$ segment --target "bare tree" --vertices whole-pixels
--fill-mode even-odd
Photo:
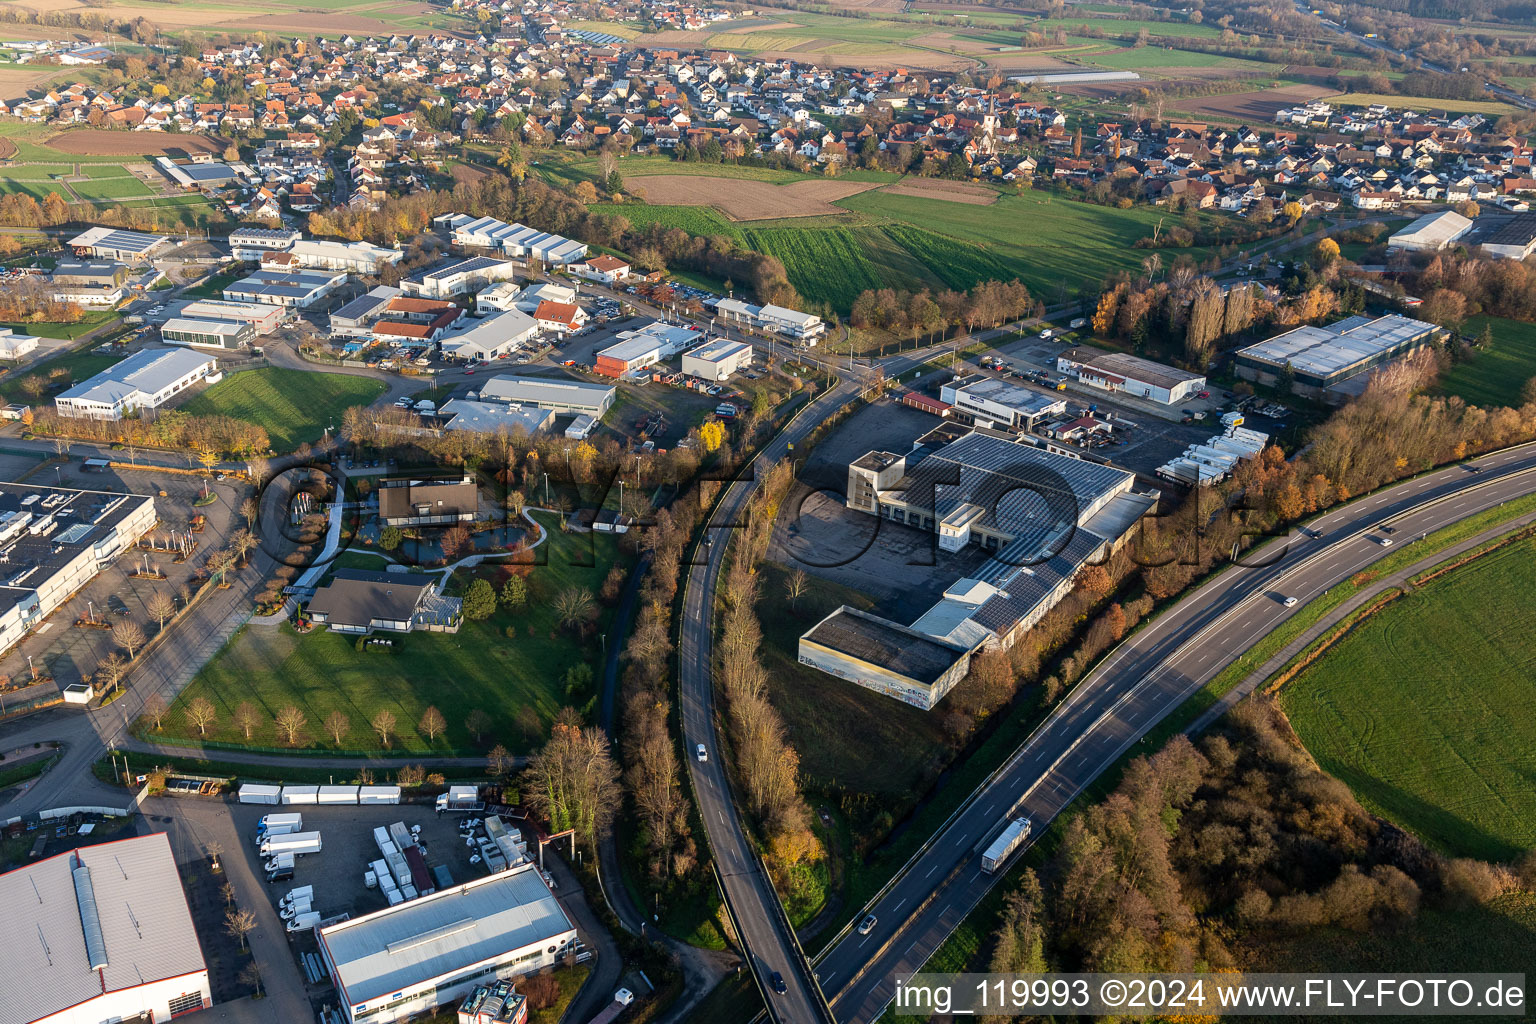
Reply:
[[[803,596],[808,587],[808,576],[802,569],[796,568],[787,578],[785,584],[786,595],[791,605],[791,610],[795,609],[799,598]]]
[[[124,677],[127,662],[117,652],[113,651],[108,654],[98,666],[96,677],[99,684],[106,690],[114,690],[118,688]]]
[[[492,723],[489,715],[481,709],[475,708],[468,713],[465,720],[465,727],[474,737],[477,744],[481,741],[483,734],[491,728]]]
[[[259,489],[270,474],[270,466],[267,460],[263,458],[253,458],[247,462],[247,470],[253,484]]]
[[[287,742],[291,745],[295,744],[299,733],[306,721],[306,717],[303,711],[294,705],[289,705],[282,708],[275,717],[275,722],[279,731],[286,737]]]
[[[513,760],[511,755],[503,745],[497,743],[487,755],[487,772],[494,778],[499,779],[505,777],[513,767]]]
[[[251,988],[259,998],[263,992],[260,970],[258,964],[253,960],[243,967],[239,973],[238,980],[243,984]]]
[[[386,749],[390,748],[390,741],[397,724],[397,718],[393,713],[387,710],[381,710],[370,720],[370,725],[377,734]]]
[[[230,936],[238,939],[242,950],[246,949],[246,936],[257,926],[256,916],[252,912],[232,908],[227,911],[225,929]]]
[[[344,712],[338,709],[332,711],[325,720],[324,725],[327,733],[331,735],[337,745],[341,746],[344,736],[349,732],[351,725],[350,717]]]
[[[236,560],[242,564],[247,562],[249,553],[258,546],[258,542],[254,534],[248,529],[235,530],[229,539],[231,550]]]
[[[205,564],[211,578],[216,577],[218,583],[222,585],[228,572],[235,568],[236,555],[233,551],[225,549],[213,552],[208,558]]]
[[[261,716],[257,708],[248,701],[244,701],[237,706],[232,716],[235,724],[242,732],[247,740],[251,739],[253,731],[261,723]]]
[[[127,651],[130,659],[134,656],[136,652],[146,641],[145,635],[140,625],[128,620],[122,620],[114,625],[111,632],[114,640]]]
[[[232,882],[226,881],[221,886],[221,894],[226,901],[226,906],[233,906],[235,899],[235,888]]]
[[[163,631],[166,620],[173,616],[176,610],[175,601],[169,593],[158,590],[151,594],[147,602],[147,609],[150,615],[157,620],[157,628]]]
[[[217,710],[211,702],[202,697],[196,697],[187,705],[186,716],[190,724],[199,729],[199,734],[206,737],[206,729],[217,719]]]
[[[565,627],[571,627],[579,624],[589,616],[594,606],[594,599],[591,592],[585,588],[573,586],[564,589],[556,596],[555,607],[560,624]]]
[[[551,739],[531,761],[524,775],[524,795],[531,805],[548,819],[552,832],[570,828],[591,845],[605,832],[617,810],[621,796],[618,768],[612,757],[606,736],[596,728],[583,729],[576,725],[556,724]]]
[[[428,738],[429,743],[435,742],[436,737],[446,729],[446,721],[440,711],[434,706],[429,706],[423,713],[418,724],[418,730]]]
[[[156,731],[160,731],[163,726],[163,720],[167,710],[166,702],[157,690],[149,693],[145,698],[142,711],[143,715],[154,721]]]

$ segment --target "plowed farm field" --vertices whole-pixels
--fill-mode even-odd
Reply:
[[[650,205],[700,205],[713,207],[732,220],[745,221],[837,215],[847,212],[831,204],[836,201],[878,187],[878,183],[830,180],[806,180],[780,185],[757,181],[692,175],[647,175],[626,180],[626,187],[642,197]]]
[[[221,153],[227,144],[203,135],[118,131],[95,129],[77,129],[61,133],[46,140],[45,146],[58,152],[87,156],[129,156],[160,155],[170,151]]]
[[[910,177],[882,189],[887,193],[977,205],[990,205],[998,201],[999,193],[991,188],[971,183],[928,178]]]

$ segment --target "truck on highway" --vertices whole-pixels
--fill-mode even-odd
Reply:
[[[1020,847],[1031,832],[1031,822],[1026,818],[1020,817],[1009,821],[982,854],[982,871],[987,874],[996,874],[1006,863],[1015,851]]]
[[[300,856],[321,851],[322,845],[321,833],[317,831],[291,833],[266,837],[260,844],[260,854],[264,857],[271,857],[284,853]]]

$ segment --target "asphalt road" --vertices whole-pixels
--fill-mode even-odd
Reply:
[[[877,925],[867,937],[847,929],[817,960],[817,974],[840,1022],[875,1021],[890,1001],[896,976],[920,970],[996,880],[980,872],[980,852],[1013,813],[1032,818],[1036,840],[1051,820],[1156,724],[1261,637],[1325,590],[1424,534],[1536,489],[1536,444],[1475,460],[1481,474],[1457,465],[1397,485],[1332,511],[1252,558],[1272,564],[1230,568],[1206,583],[1119,647],[1083,681],[998,772],[965,801],[935,839],[914,857],[865,911],[877,915]],[[1390,518],[1394,532],[1389,536],[1377,528]],[[1300,600],[1294,609],[1281,602],[1292,595]]]

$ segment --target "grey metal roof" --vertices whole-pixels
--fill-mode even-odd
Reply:
[[[338,271],[299,270],[291,271],[272,271],[268,270],[255,273],[227,287],[224,294],[265,296],[304,297],[326,286],[343,273]]]
[[[1302,326],[1239,351],[1239,355],[1277,366],[1289,365],[1298,372],[1325,378],[1403,346],[1409,345],[1428,334],[1439,330],[1437,325],[1393,314],[1375,318],[1352,316],[1323,327]]]
[[[498,375],[487,380],[480,390],[480,399],[512,403],[535,404],[561,411],[589,408],[602,404],[613,396],[617,390],[613,386],[565,378],[506,375]]]
[[[407,283],[420,284],[433,280],[492,267],[505,266],[508,261],[478,256],[465,259],[445,262],[417,272],[404,279]]]
[[[400,289],[382,285],[374,288],[350,301],[330,315],[332,320],[360,320],[386,304],[401,293]]]
[[[526,407],[498,402],[475,401],[466,399],[452,399],[443,405],[439,411],[442,415],[451,417],[444,428],[450,430],[465,430],[493,434],[503,429],[514,435],[520,431],[530,434],[536,433],[552,425],[556,414],[550,408]]]
[[[111,404],[139,393],[153,395],[208,363],[216,363],[214,357],[182,347],[159,349],[143,349],[61,393],[57,398],[83,400]]]
[[[3,926],[7,967],[0,975],[0,1024],[26,1024],[102,995],[206,970],[169,842],[163,832],[89,847],[51,857],[0,876],[0,905],[4,905]],[[89,869],[88,901],[77,894],[74,868],[82,864]],[[92,958],[106,961],[99,974],[90,966]],[[189,992],[200,987],[198,979],[187,979]],[[87,931],[92,915],[96,926]]]
[[[323,929],[320,937],[350,1005],[358,1005],[524,948],[555,944],[576,930],[533,864],[528,864]]]

